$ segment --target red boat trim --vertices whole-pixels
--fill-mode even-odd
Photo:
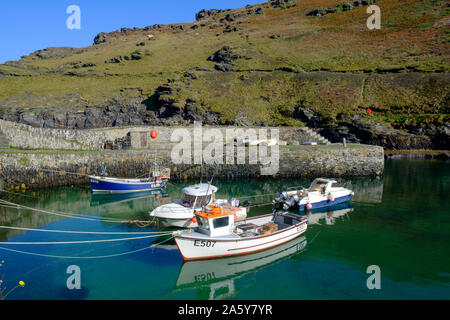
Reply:
[[[303,231],[291,239],[272,246],[265,248],[255,250],[241,253],[235,253],[226,255],[214,256],[201,257],[191,258],[187,258],[180,252],[182,256],[185,261],[209,260],[224,258],[234,256],[242,256],[266,250],[279,246],[292,240],[301,235],[301,234],[305,232]],[[176,238],[175,241],[177,243]],[[177,246],[179,249],[178,245],[178,243]]]

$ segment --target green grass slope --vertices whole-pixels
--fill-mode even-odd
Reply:
[[[96,39],[97,44],[84,48],[49,48],[0,66],[0,116],[9,120],[31,123],[35,125],[77,128],[126,124],[185,123],[197,118],[206,121],[213,116],[215,123],[254,125],[312,125],[305,113],[312,114],[318,127],[337,126],[341,123],[349,128],[349,118],[363,114],[368,107],[373,110],[371,121],[408,134],[431,134],[442,133],[449,121],[449,34],[450,10],[447,0],[382,0],[375,2],[382,10],[382,30],[370,30],[366,27],[367,5],[354,6],[351,11],[342,11],[344,0],[303,0],[299,1],[272,1],[227,11],[211,11],[211,15],[190,23],[130,29],[101,34]],[[89,113],[89,109],[103,109],[117,105],[128,113],[143,106],[146,111],[138,112],[128,120],[90,123],[75,116]],[[217,70],[216,62],[207,59],[224,46],[230,47],[234,57],[227,72]],[[337,8],[336,12],[321,16],[308,16],[313,9]],[[163,95],[158,91],[161,84],[171,88],[169,94]]]

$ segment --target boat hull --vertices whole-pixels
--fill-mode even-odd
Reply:
[[[307,228],[307,222],[304,221],[285,229],[272,234],[259,236],[250,238],[242,238],[238,237],[233,239],[204,237],[193,237],[180,235],[174,237],[175,241],[182,256],[185,261],[202,260],[214,259],[249,254],[258,252],[279,246],[296,238],[305,232]],[[270,222],[273,216],[269,215],[268,220]],[[251,222],[251,218],[245,221]]]
[[[345,195],[335,198],[333,202],[327,199],[321,200],[322,201],[310,202],[311,206],[313,207],[309,210],[313,210],[315,209],[329,207],[333,206],[350,201],[352,197],[352,194],[347,194],[349,195]],[[303,202],[299,204],[299,210],[301,211],[305,211],[306,209],[307,203]]]
[[[197,222],[194,222],[193,218],[195,217],[195,210],[191,208],[182,207],[181,205],[173,204],[162,206],[156,209],[149,215],[156,218],[161,222],[164,227],[187,228],[193,228],[198,226]],[[246,219],[247,215],[247,209],[239,206],[239,211],[235,212],[239,221]],[[228,201],[223,199],[218,199],[216,203],[225,203]]]
[[[148,191],[152,191],[162,189],[164,186],[163,182],[156,183],[152,181],[136,182],[131,182],[126,180],[114,179],[105,179],[94,177],[90,177],[90,182],[93,193],[132,193]]]

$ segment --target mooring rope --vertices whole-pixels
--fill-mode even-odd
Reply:
[[[86,259],[84,260],[93,259],[103,259],[122,256],[128,255],[152,249],[149,247],[147,247],[136,250],[123,253],[109,255],[99,256],[84,257],[82,256],[64,256],[52,255],[42,254],[24,251],[12,249],[8,248],[0,247],[0,250],[4,250],[6,251],[13,252],[21,254],[51,258],[60,259]]]
[[[0,229],[18,230],[22,231],[39,232],[56,233],[75,234],[82,234],[103,235],[149,235],[164,234],[167,232],[109,232],[81,231],[59,230],[38,229],[24,228],[20,227],[0,226]]]
[[[54,245],[85,244],[102,243],[113,242],[117,242],[135,240],[149,239],[150,238],[159,237],[163,235],[167,235],[172,234],[172,232],[168,232],[166,233],[162,233],[162,234],[146,236],[138,237],[134,237],[118,239],[110,239],[96,240],[76,241],[54,242],[0,242],[0,245]]]
[[[25,209],[43,213],[66,217],[71,218],[84,220],[99,221],[105,220],[108,222],[118,222],[116,220],[101,218],[94,219],[84,215],[71,214],[55,212],[56,211],[49,211],[41,209],[35,208],[30,207],[10,202],[6,201],[7,200],[0,199],[0,203],[3,203],[9,206],[11,206],[17,209]],[[118,221],[122,223],[124,223],[124,221],[123,221]]]
[[[164,243],[168,242],[174,238],[173,234],[172,232],[172,236],[168,239],[159,243],[155,244],[150,246],[151,249],[153,249],[158,246]],[[153,253],[153,250],[152,251]]]
[[[30,207],[14,203],[1,199],[0,200],[0,206],[2,206],[1,203],[5,204],[10,207],[12,207],[16,209],[24,209],[53,215],[60,216],[68,218],[84,220],[89,221],[100,222],[117,223],[121,224],[130,223],[134,223],[138,222],[138,221],[122,220],[109,219],[98,217],[100,218],[91,218],[87,216],[83,215],[70,214],[62,213],[51,211],[40,209]],[[144,223],[148,223],[151,221],[139,221],[140,222]]]

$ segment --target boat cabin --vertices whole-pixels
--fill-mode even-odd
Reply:
[[[200,209],[206,206],[215,201],[215,194],[218,190],[217,187],[213,186],[209,184],[200,184],[187,187],[182,190],[182,199],[180,200],[180,204],[185,207],[196,209]]]
[[[334,180],[322,179],[315,179],[312,184],[308,190],[310,192],[315,192],[313,191],[324,193],[331,190],[331,188],[340,188],[342,187],[338,182]]]
[[[198,226],[198,232],[208,235],[212,237],[220,236],[229,235],[231,231],[233,225],[237,219],[236,213],[241,209],[229,205],[221,206],[213,206],[205,207],[201,212],[197,212],[196,215]]]

